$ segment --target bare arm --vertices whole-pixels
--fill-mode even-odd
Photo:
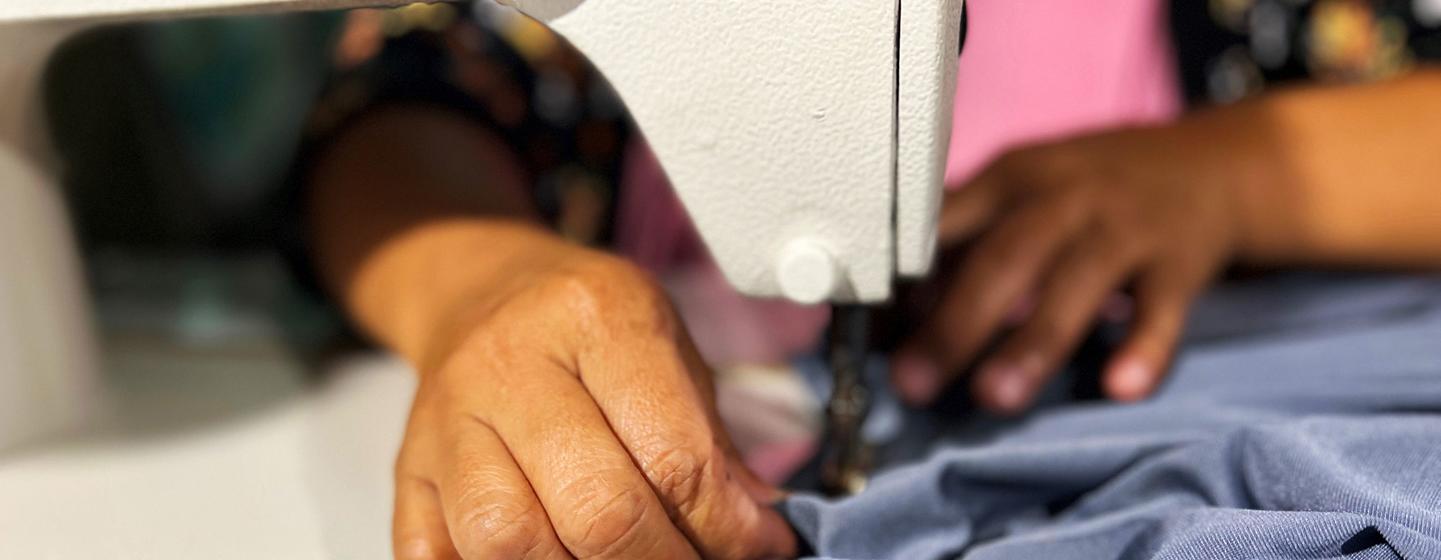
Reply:
[[[498,140],[460,118],[436,110],[398,109],[376,114],[343,135],[313,175],[312,221],[318,265],[326,282],[365,331],[412,362],[422,376],[396,470],[394,550],[400,558],[745,558],[789,556],[796,546],[787,525],[766,504],[779,496],[744,468],[716,416],[709,374],[665,297],[645,274],[615,257],[566,242],[537,224],[524,187],[526,179]]]
[[[996,411],[1019,413],[1063,363],[1112,293],[1129,288],[1136,306],[1128,338],[1108,364],[1104,379],[1107,394],[1131,401],[1148,395],[1162,380],[1192,300],[1227,263],[1237,262],[1266,266],[1310,265],[1441,269],[1441,70],[1423,70],[1393,81],[1366,85],[1300,88],[1190,115],[1170,125],[1105,132],[1019,149],[1006,154],[946,200],[941,221],[942,244],[967,251],[932,316],[894,358],[892,374],[900,393],[916,404],[929,403],[943,386],[968,369],[977,400]],[[1024,301],[1032,308],[1017,325],[1007,321]]]
[[[527,245],[554,242],[542,234],[524,189],[525,173],[503,143],[446,111],[415,108],[394,108],[375,113],[348,131],[327,150],[311,177],[310,222],[317,268],[328,289],[339,297],[356,322],[370,335],[418,365],[433,365],[434,353],[445,352],[444,329],[464,301],[503,279],[499,272],[528,258],[546,256],[555,250],[529,251]]]
[[[1244,207],[1240,259],[1265,264],[1309,264],[1441,268],[1441,70],[1427,69],[1396,80],[1357,86],[1300,89],[1261,99],[1252,110],[1273,127],[1277,168],[1273,183],[1248,185],[1238,195]]]

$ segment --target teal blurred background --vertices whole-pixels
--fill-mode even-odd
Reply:
[[[201,19],[116,26],[94,30],[69,41],[53,59],[45,80],[48,115],[63,164],[66,194],[82,251],[102,337],[110,347],[156,344],[202,352],[228,352],[264,341],[282,340],[301,356],[345,338],[342,321],[330,309],[296,283],[273,239],[281,206],[279,199],[307,116],[332,68],[332,47],[346,14],[333,12]]]
[[[111,27],[91,32],[71,41],[54,59],[45,84],[56,142],[66,163],[66,185],[83,246],[91,251],[120,246],[178,249],[231,248],[255,245],[267,230],[256,220],[274,219],[266,205],[284,179],[306,115],[322,85],[330,65],[332,43],[344,16],[335,12],[251,17],[232,17]]]

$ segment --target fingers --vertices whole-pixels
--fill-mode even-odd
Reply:
[[[540,333],[514,328],[471,338],[466,351],[453,355],[445,368],[429,377],[454,413],[433,426],[469,425],[468,432],[451,438],[439,492],[445,515],[463,557],[475,548],[485,557],[667,558],[719,558],[793,557],[796,543],[788,525],[759,498],[778,496],[741,467],[711,405],[709,376],[663,296],[627,267],[607,266],[548,287],[552,301],[570,302],[557,322],[524,323]],[[454,531],[456,527],[480,527],[473,544]],[[570,343],[536,349],[534,335]],[[550,533],[518,527],[544,526]]]
[[[696,558],[697,554],[673,523],[659,500],[581,383],[561,366],[540,360],[538,364],[488,377],[474,387],[477,405],[470,408],[500,436],[542,504],[561,543],[577,558]]]
[[[942,246],[955,243],[973,235],[993,219],[1002,206],[1004,198],[1004,168],[1000,165],[993,165],[986,168],[972,180],[953,191],[947,193],[942,205],[938,228],[938,240]]]
[[[468,559],[507,558],[528,559],[564,559],[572,557],[560,542],[542,505],[503,442],[493,430],[472,417],[459,417],[445,424],[446,443],[440,451],[442,458],[438,475],[438,494],[452,541],[462,557]]]
[[[1084,223],[1085,202],[1071,197],[1057,197],[1048,201],[1023,207],[977,242],[935,312],[914,338],[903,345],[892,365],[892,380],[903,399],[914,405],[928,404],[951,379],[976,356],[991,339],[1009,311],[1031,290],[1055,255]]]
[[[447,560],[462,558],[453,546],[435,484],[414,474],[398,474],[396,480],[393,528],[393,549],[396,560]]]
[[[755,497],[764,491],[758,481],[728,451],[732,449],[724,431],[704,395],[710,384],[708,373],[671,314],[659,309],[661,325],[651,324],[635,333],[614,328],[596,336],[603,337],[581,354],[578,366],[580,378],[676,523],[706,558],[738,558],[787,557],[795,555],[794,535],[779,514]]]
[[[1179,274],[1158,272],[1140,277],[1136,288],[1137,312],[1126,340],[1110,361],[1104,373],[1103,384],[1108,397],[1122,401],[1135,401],[1150,395],[1162,380],[1184,327],[1186,314],[1195,289],[1187,284]]]
[[[1129,278],[1137,276],[1137,304],[1131,335],[1106,369],[1104,381],[1108,395],[1129,401],[1149,394],[1159,382],[1174,351],[1188,303],[1232,253],[1228,191],[1205,184],[1206,176],[1176,176],[1173,167],[1139,168],[1125,155],[1171,137],[1131,130],[1042,144],[1012,151],[999,158],[974,180],[946,198],[939,222],[941,242],[948,244],[974,239],[970,252],[927,324],[898,351],[892,363],[892,378],[901,397],[912,404],[929,404],[952,375],[969,365],[1009,322],[1004,313],[1033,298],[1037,304],[1014,333],[977,370],[972,387],[980,403],[1001,412],[1017,412],[1028,406],[1046,379],[1066,360],[1108,296]],[[1043,274],[1047,281],[1039,293],[1032,293]]]
[[[1104,301],[1125,279],[1135,265],[1139,251],[1119,236],[1102,231],[1090,233],[1058,260],[1041,295],[1036,310],[1023,326],[1009,337],[979,369],[973,383],[973,390],[979,403],[994,411],[1011,414],[1020,412],[1029,406],[1036,394],[1072,352],[1084,332],[1092,323]]]

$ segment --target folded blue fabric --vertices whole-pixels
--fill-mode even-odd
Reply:
[[[903,412],[897,438],[880,450],[890,463],[861,495],[837,501],[800,493],[779,506],[818,557],[842,559],[1106,559],[1110,558],[1441,559],[1441,377],[1441,279],[1424,278],[1293,275],[1221,287],[1198,303],[1181,355],[1167,384],[1155,398],[1139,404],[1057,402],[1014,422],[963,415]]]

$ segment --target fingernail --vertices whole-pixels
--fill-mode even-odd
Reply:
[[[896,387],[902,398],[910,404],[926,404],[934,399],[939,390],[941,382],[939,369],[930,361],[914,355],[904,354],[897,357],[893,364]]]
[[[1119,399],[1131,400],[1140,398],[1149,392],[1154,375],[1152,369],[1142,360],[1132,357],[1128,357],[1119,362],[1110,375],[1110,381],[1112,396]]]
[[[1025,407],[1028,399],[1029,383],[1025,372],[1020,368],[1010,365],[987,366],[984,374],[990,380],[991,388],[990,395],[994,405],[1001,410],[1007,412],[1017,412]]]

